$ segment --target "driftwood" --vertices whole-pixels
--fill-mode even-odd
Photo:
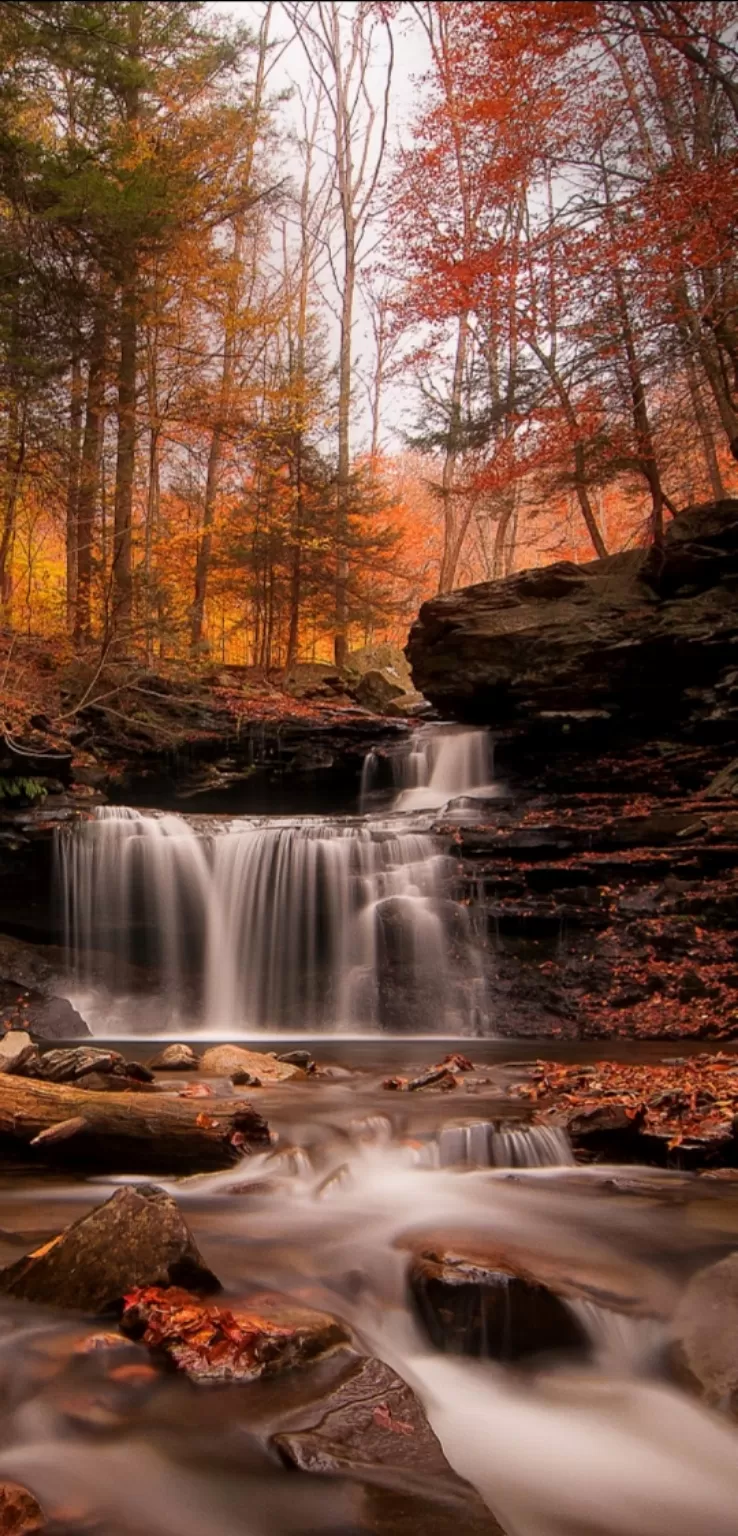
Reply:
[[[186,1173],[222,1169],[235,1164],[246,1151],[269,1147],[269,1132],[265,1121],[247,1100],[237,1098],[190,1101],[165,1094],[107,1093],[27,1079],[0,1073],[0,1152],[17,1156],[21,1150],[26,1157],[38,1156],[39,1161],[81,1165],[96,1171],[155,1173]],[[47,1131],[77,1118],[86,1122],[73,1135],[36,1141]]]

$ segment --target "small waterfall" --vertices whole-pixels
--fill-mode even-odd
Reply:
[[[500,1128],[492,1134],[492,1160],[495,1167],[536,1168],[551,1166],[574,1166],[575,1160],[567,1133],[563,1128],[547,1126],[529,1126],[510,1129]]]
[[[414,731],[402,749],[385,759],[375,751],[370,752],[364,762],[361,785],[361,807],[364,811],[380,791],[389,788],[393,791],[392,809],[396,811],[432,810],[441,808],[456,799],[483,794],[493,796],[491,754],[491,740],[488,731],[445,725],[425,725]],[[386,764],[388,763],[392,779],[387,783]]]
[[[90,987],[103,968],[106,982],[117,996],[144,988],[158,999],[157,1032],[192,1022],[212,1032],[304,1031],[466,1033],[482,1023],[479,966],[465,907],[452,900],[455,865],[432,835],[400,827],[319,821],[191,823],[180,817],[104,808],[89,822],[58,836],[57,869],[71,966],[81,987]]]
[[[441,1167],[535,1168],[573,1166],[575,1161],[566,1131],[558,1127],[529,1126],[510,1128],[497,1128],[489,1122],[477,1122],[466,1125],[444,1127],[438,1138],[438,1159]]]

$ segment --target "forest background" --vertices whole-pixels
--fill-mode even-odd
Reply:
[[[561,558],[583,560],[662,539],[665,524],[681,507],[734,494],[738,485],[738,12],[726,1],[576,4],[574,0],[378,4],[305,0],[220,6],[181,0],[108,0],[104,3],[0,3],[0,621],[9,658],[14,637],[40,636],[61,654],[133,659],[146,666],[236,664],[270,671],[303,660],[327,660],[384,639],[401,644],[421,602],[435,592]]]

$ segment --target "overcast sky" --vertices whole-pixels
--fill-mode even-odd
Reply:
[[[427,66],[427,54],[421,29],[404,25],[394,26],[395,61],[393,73],[391,119],[385,173],[390,174],[392,157],[404,139],[417,95],[418,78]],[[355,370],[354,410],[355,426],[353,448],[359,450],[367,445],[369,432],[368,407],[361,384],[361,377],[368,368],[371,337],[359,298],[353,342]],[[415,398],[413,391],[396,381],[387,388],[382,426],[382,444],[389,449],[401,446],[403,430],[414,425]],[[296,39],[280,59],[271,78],[275,92],[296,86],[305,88],[309,84],[310,72],[301,44]],[[211,10],[235,16],[256,33],[265,7],[258,0],[210,0]],[[289,148],[289,134],[298,128],[298,105],[288,100],[279,107],[285,126],[285,173],[289,172],[291,160],[297,177],[301,165]],[[272,35],[275,40],[289,38],[290,24],[277,4],[272,25]],[[327,328],[331,342],[337,349],[338,333],[336,321],[327,313]],[[354,0],[345,0],[341,8],[348,13]],[[327,133],[331,125],[327,115],[325,126]]]

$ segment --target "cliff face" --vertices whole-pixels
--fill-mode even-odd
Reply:
[[[564,562],[456,591],[425,603],[410,633],[407,653],[415,684],[442,714],[491,726],[554,727],[567,719],[599,722],[604,729],[652,732],[667,724],[689,735],[709,721],[711,733],[728,739],[738,725],[738,499],[681,513],[668,527],[664,550],[627,552],[581,566]]]

